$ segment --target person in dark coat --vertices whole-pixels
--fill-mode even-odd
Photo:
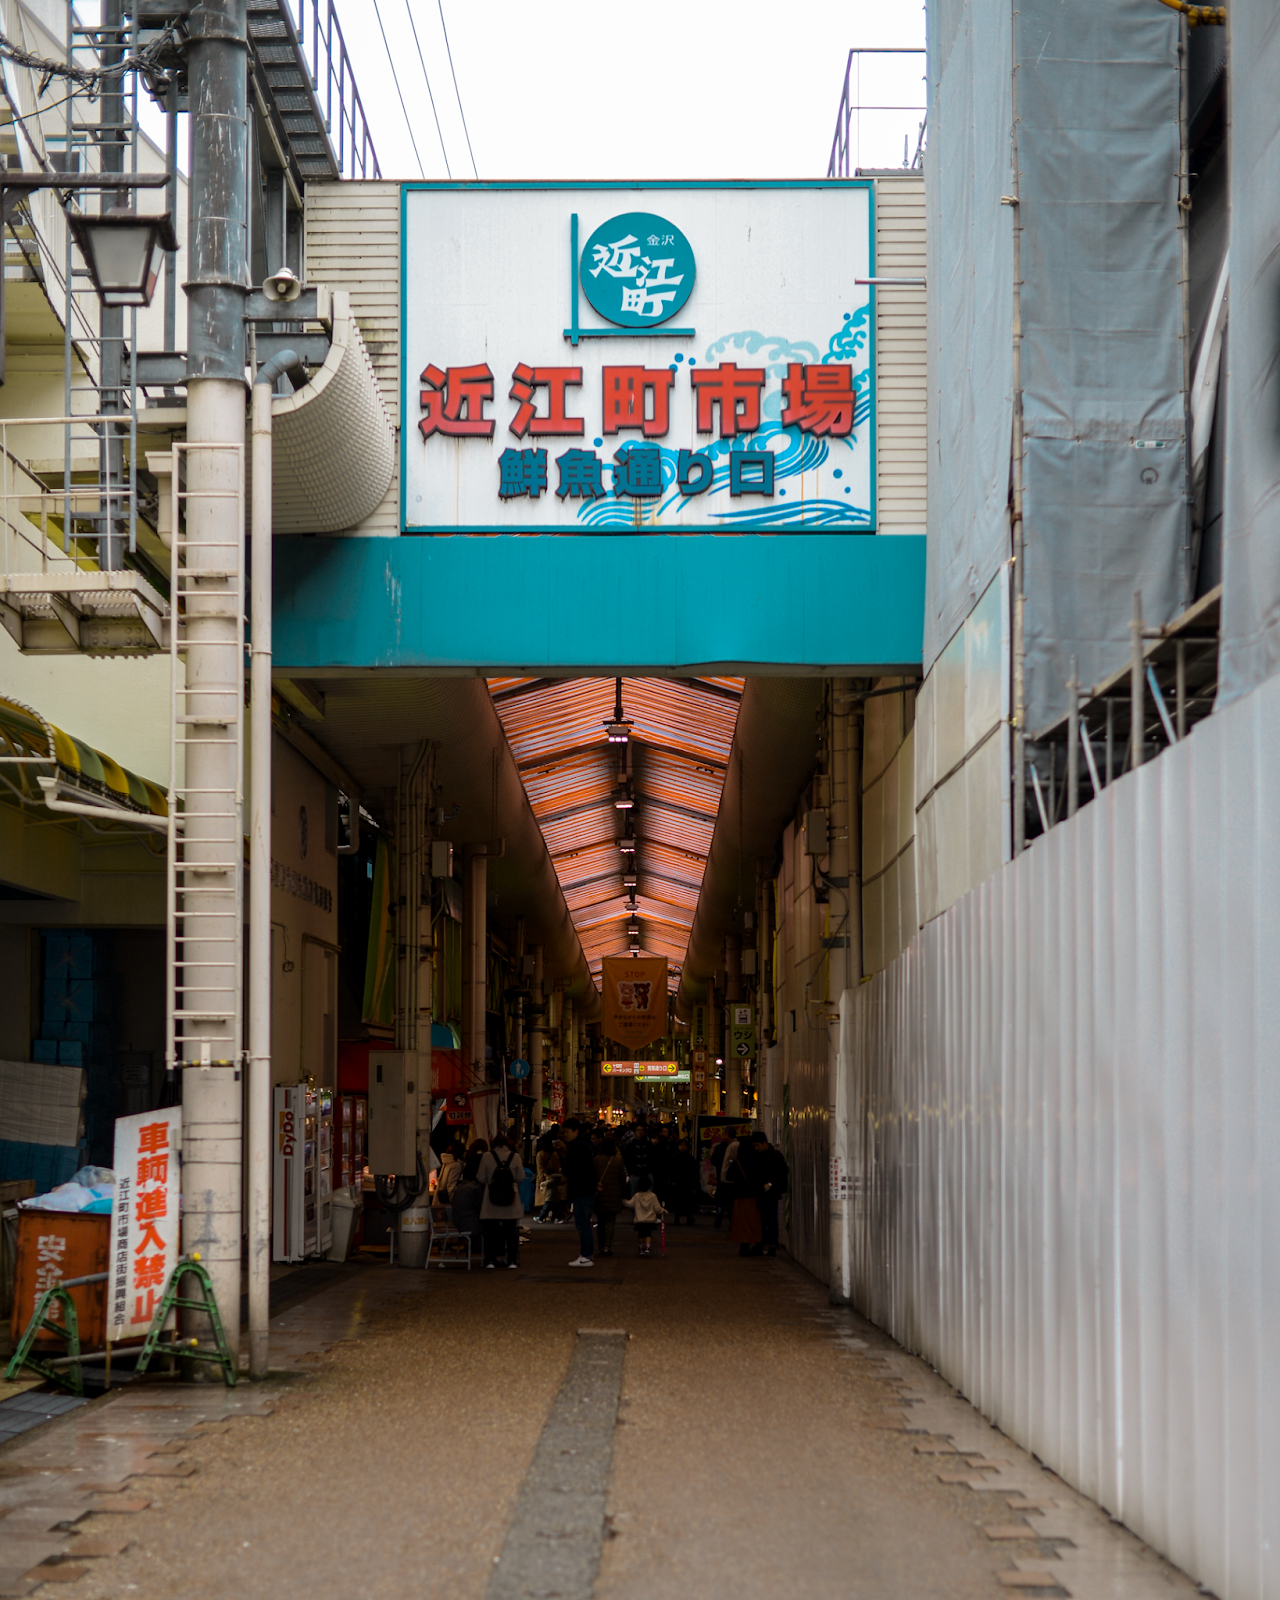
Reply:
[[[762,1242],[762,1233],[759,1201],[762,1190],[759,1164],[750,1138],[744,1129],[742,1136],[727,1148],[722,1171],[722,1186],[727,1181],[732,1187],[730,1242],[738,1244],[740,1257],[755,1253],[752,1248]]]
[[[690,1225],[694,1225],[702,1197],[699,1163],[692,1153],[687,1139],[682,1138],[678,1141],[671,1165],[670,1187],[671,1193],[669,1207],[678,1226],[685,1217]]]
[[[569,1266],[589,1267],[594,1265],[594,1232],[592,1222],[592,1206],[598,1183],[591,1142],[576,1118],[568,1118],[563,1129],[564,1152],[561,1162],[566,1182],[567,1195],[579,1236],[580,1254]]]
[[[757,1131],[752,1139],[759,1181],[759,1205],[762,1233],[761,1243],[751,1253],[776,1257],[779,1237],[778,1221],[779,1205],[789,1186],[789,1167],[781,1151],[771,1143],[762,1131]]]
[[[606,1137],[602,1142],[599,1153],[594,1157],[598,1183],[594,1203],[601,1256],[613,1256],[613,1241],[617,1218],[622,1208],[627,1188],[625,1167],[614,1140]]]
[[[653,1147],[645,1125],[641,1124],[636,1136],[623,1147],[622,1154],[629,1181],[629,1193],[632,1197],[637,1192],[640,1179],[646,1176],[652,1176],[653,1164]]]

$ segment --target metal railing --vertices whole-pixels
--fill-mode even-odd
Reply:
[[[865,55],[882,56],[925,55],[923,47],[856,47],[849,49],[840,103],[827,173],[828,177],[851,177],[851,153],[853,154],[852,169],[858,168],[862,113],[890,113],[913,112],[921,115],[915,152],[910,162],[904,159],[903,167],[918,168],[922,162],[928,110],[923,102],[912,105],[874,105],[862,103],[860,86],[861,58]]]
[[[381,172],[333,0],[282,0],[294,23],[314,93],[325,120],[326,129],[337,157],[340,175],[345,178],[381,178]]]
[[[117,537],[131,554],[137,546],[136,412],[0,419],[0,572],[69,571],[85,559],[96,560],[102,538]],[[113,439],[123,459],[117,476],[110,470],[116,451],[102,449],[105,439]]]

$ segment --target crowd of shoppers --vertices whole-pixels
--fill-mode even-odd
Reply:
[[[579,1250],[570,1267],[590,1268],[598,1257],[613,1257],[618,1217],[626,1210],[632,1215],[639,1256],[651,1255],[653,1234],[667,1224],[694,1226],[705,1204],[711,1205],[717,1230],[727,1222],[729,1240],[743,1256],[777,1256],[780,1206],[790,1183],[787,1161],[763,1131],[749,1125],[721,1127],[701,1161],[678,1126],[636,1116],[622,1126],[574,1117],[545,1129],[537,1140],[533,1176],[534,1223],[574,1222]],[[457,1141],[443,1153],[435,1186],[435,1203],[451,1206],[450,1224],[455,1232],[470,1235],[486,1269],[518,1268],[525,1206],[520,1188],[527,1172],[513,1140],[500,1132],[489,1145],[481,1138],[467,1148]]]

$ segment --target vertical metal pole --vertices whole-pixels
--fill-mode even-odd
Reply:
[[[1078,658],[1075,654],[1071,658],[1071,676],[1068,686],[1069,698],[1068,721],[1067,788],[1067,802],[1066,811],[1068,818],[1075,816],[1078,803],[1080,731],[1079,705]]]
[[[728,1115],[741,1115],[743,1111],[743,1095],[742,1091],[743,1063],[730,1049],[731,1033],[726,1025],[723,1055],[724,1060],[726,1105]],[[726,978],[726,1014],[731,1003],[741,1000],[741,940],[738,934],[728,934],[725,938],[724,955]]]
[[[1109,787],[1113,776],[1114,746],[1114,703],[1111,697],[1107,697],[1105,704],[1106,709],[1105,738],[1105,783]]]
[[[243,662],[226,663],[227,595],[242,588],[242,506],[240,502],[246,405],[244,299],[247,289],[247,37],[245,0],[199,0],[189,13],[190,161],[187,294],[188,416],[186,700],[200,706],[207,691],[226,692],[230,734],[238,735],[243,699]],[[185,1050],[195,1041],[209,1056],[208,1068],[187,1066],[183,1074],[184,1137],[183,1236],[185,1248],[201,1250],[232,1351],[238,1350],[241,1288],[242,1095],[238,1005],[242,938],[237,885],[242,868],[241,821],[223,816],[239,789],[237,740],[223,739],[186,745],[186,834],[217,841],[194,852],[188,843],[185,858],[223,867],[223,883],[200,899],[222,917],[201,919],[202,929],[218,928],[218,942],[185,944],[184,983],[205,989],[191,1008],[208,1014],[187,1023]],[[200,448],[212,444],[237,445],[238,450]]]
[[[1177,738],[1180,742],[1186,735],[1186,685],[1185,662],[1185,642],[1179,638],[1176,645],[1176,706],[1175,710]]]
[[[99,566],[103,570],[120,570],[123,566],[123,541],[120,534],[119,486],[122,478],[123,454],[119,432],[110,424],[104,424],[100,447],[103,481],[117,485],[117,495],[107,492],[101,502],[101,518],[98,545]],[[104,306],[100,310],[100,410],[105,414],[115,414],[123,410],[124,309]],[[100,170],[117,173],[124,172],[124,123],[125,103],[120,76],[104,78],[100,106]],[[99,37],[99,57],[105,67],[115,66],[123,57],[121,38],[123,11],[121,0],[104,0],[102,7],[102,31]],[[101,209],[123,203],[120,195],[111,200],[104,194]]]
[[[1130,747],[1131,751],[1131,767],[1136,770],[1144,760],[1145,689],[1144,680],[1144,632],[1141,591],[1135,589],[1133,619],[1130,625],[1131,635],[1131,667],[1130,671],[1131,719]]]
[[[165,191],[167,207],[176,224],[178,200],[177,165],[178,91],[176,85],[171,85],[166,96],[166,168],[169,178]],[[164,336],[166,353],[172,353],[176,347],[177,251],[168,251],[165,258],[164,295]]]
[[[829,1000],[842,1012],[845,993],[853,987],[853,927],[855,902],[852,891],[856,813],[854,787],[857,776],[852,747],[851,679],[836,679],[831,682],[830,709],[829,879],[832,905],[843,903],[843,917],[830,919],[831,932],[836,940],[829,954]],[[829,1154],[834,1170],[847,1175],[851,1150],[850,1113],[853,1063],[841,1052],[841,1025],[838,1019],[827,1024],[830,1128]],[[832,1303],[848,1303],[852,1295],[852,1249],[851,1208],[845,1194],[832,1194],[829,1203],[829,1297]]]
[[[532,989],[532,1015],[529,1033],[530,1093],[534,1103],[533,1110],[535,1129],[540,1129],[542,1116],[544,1049],[544,1032],[543,949],[540,943],[533,946],[534,971]]]
[[[250,833],[249,986],[248,1239],[249,1359],[251,1378],[266,1379],[269,1365],[269,1293],[271,1248],[270,1143],[272,1080],[271,1037],[271,867],[272,761],[271,685],[272,647],[272,395],[270,383],[255,383],[252,393],[252,440],[251,739],[252,803]]]
[[[463,902],[462,1039],[463,1065],[483,1082],[485,1073],[485,974],[487,859],[486,847],[482,845],[467,845],[464,851]]]

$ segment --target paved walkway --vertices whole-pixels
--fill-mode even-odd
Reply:
[[[84,1600],[337,1600],[426,1595],[468,1600],[647,1600],[712,1593],[739,1600],[799,1592],[809,1600],[986,1600],[1019,1589],[1086,1600],[1184,1600],[1196,1587],[983,1422],[943,1381],[851,1313],[830,1308],[823,1289],[789,1261],[742,1260],[709,1225],[668,1231],[668,1255],[637,1260],[631,1230],[620,1227],[618,1258],[571,1271],[572,1232],[536,1228],[519,1272],[413,1272],[357,1263],[273,1320],[273,1378],[263,1385],[134,1385],[0,1448],[0,1596],[26,1594],[59,1581]]]

